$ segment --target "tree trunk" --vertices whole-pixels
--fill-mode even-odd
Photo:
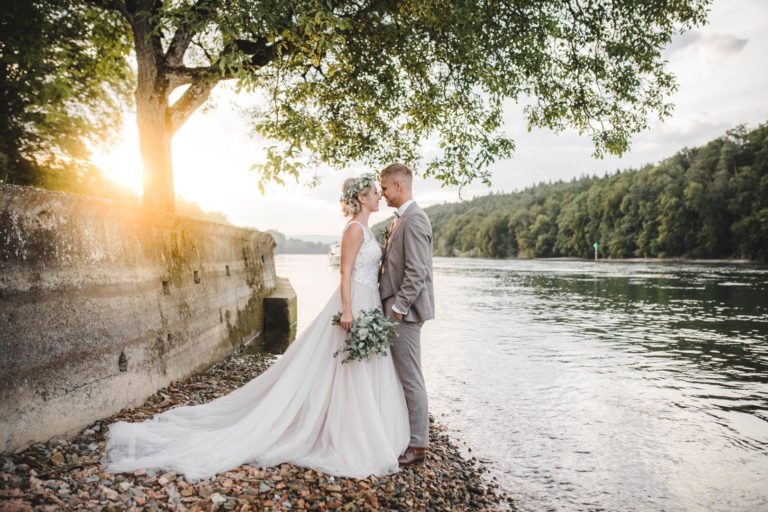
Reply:
[[[160,71],[163,57],[160,41],[150,22],[149,4],[141,9],[131,21],[133,31],[137,62],[137,79],[136,102],[140,146],[143,168],[143,204],[147,207],[173,212],[175,208],[175,200],[171,152],[171,143],[172,131],[169,125],[167,81]]]
[[[216,84],[224,78],[215,59],[208,67],[185,67],[183,61],[184,54],[196,32],[194,27],[178,28],[169,44],[167,54],[163,48],[159,27],[152,25],[157,23],[157,12],[164,4],[158,0],[133,0],[130,9],[121,11],[132,27],[137,63],[137,80],[136,101],[140,146],[143,168],[143,204],[147,207],[172,212],[175,208],[175,200],[171,151],[171,140],[174,134],[198,108],[206,102]],[[246,47],[241,51],[251,56],[251,66],[263,66],[270,62],[275,55],[266,38],[260,38],[256,41],[238,41]],[[180,98],[172,105],[167,104],[169,95],[174,89],[184,85],[190,85]]]
[[[136,95],[140,147],[142,156],[143,172],[143,204],[147,207],[173,212],[175,208],[175,202],[171,150],[171,139],[172,135],[167,124],[167,96],[163,93],[150,92],[146,93],[139,90]]]

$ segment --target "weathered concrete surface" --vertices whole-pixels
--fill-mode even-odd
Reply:
[[[297,331],[297,296],[288,279],[284,278],[278,278],[276,287],[270,294],[264,298],[264,310],[265,322],[263,334],[257,338],[249,345],[247,352],[253,353],[262,352],[277,354],[283,353],[291,341],[295,339]]]
[[[140,403],[159,388],[211,365],[260,335],[264,328],[263,299],[277,288],[273,256],[274,241],[269,234],[184,217],[106,200],[0,184],[0,452],[17,450],[32,442],[75,432],[99,418],[108,416],[127,406]]]

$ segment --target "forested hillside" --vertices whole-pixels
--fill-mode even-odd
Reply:
[[[295,238],[287,237],[281,232],[274,230],[268,230],[267,233],[271,234],[276,242],[276,246],[274,252],[276,254],[327,254],[329,249],[329,245],[318,242],[311,242]]]
[[[700,148],[685,149],[661,163],[638,170],[623,171],[603,177],[586,177],[570,181],[538,185],[512,194],[493,194],[462,203],[437,205],[426,209],[433,224],[435,253],[442,256],[519,257],[589,257],[594,254],[593,243],[600,242],[603,256],[611,258],[645,257],[744,258],[764,261],[768,259],[768,122],[752,131],[740,127]]]

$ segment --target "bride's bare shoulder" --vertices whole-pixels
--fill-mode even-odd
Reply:
[[[342,233],[342,245],[344,245],[345,241],[350,242],[359,242],[361,243],[364,239],[364,233],[362,225],[356,222],[349,222],[345,227]]]

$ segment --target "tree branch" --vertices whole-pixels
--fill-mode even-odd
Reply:
[[[256,41],[242,40],[241,39],[235,40],[235,44],[238,50],[243,53],[251,56],[251,65],[257,67],[262,67],[270,63],[276,56],[274,46],[268,46],[268,40],[263,37],[259,37]]]
[[[165,56],[166,61],[169,66],[181,66],[183,63],[183,57],[189,46],[192,40],[199,30],[199,26],[194,26],[209,18],[214,11],[220,0],[198,0],[191,9],[196,14],[195,19],[178,28],[175,32]]]
[[[184,85],[196,83],[208,79],[216,78],[220,80],[234,78],[230,76],[222,76],[219,69],[213,66],[199,67],[188,67],[181,66],[177,67],[165,67],[163,72],[168,83],[167,90],[168,94],[177,88]]]
[[[163,73],[167,83],[167,94],[179,86],[191,84],[181,97],[168,110],[167,125],[172,134],[176,132],[188,119],[209,97],[212,90],[219,81],[236,78],[226,67],[223,74],[217,64],[211,66],[190,68],[182,66],[163,68]],[[263,67],[271,62],[276,56],[274,48],[269,46],[267,38],[260,38],[255,41],[235,40],[235,46],[239,51],[251,57],[249,65],[255,68]]]
[[[196,31],[189,28],[179,28],[175,32],[165,56],[166,63],[170,66],[180,66],[183,62],[183,58],[192,40],[196,34]]]
[[[223,73],[217,65],[198,67],[189,67],[169,64],[163,67],[163,72],[168,84],[167,89],[168,93],[181,86],[215,78],[219,80],[225,80],[235,78],[228,70]],[[235,47],[241,52],[251,57],[249,65],[255,68],[260,68],[270,63],[276,56],[273,47],[267,45],[267,38],[261,38],[256,41],[235,40]]]
[[[218,78],[199,81],[191,85],[179,100],[176,101],[168,110],[166,123],[171,134],[175,133],[189,118],[195,111],[205,103],[209,97],[212,90],[218,82]]]

